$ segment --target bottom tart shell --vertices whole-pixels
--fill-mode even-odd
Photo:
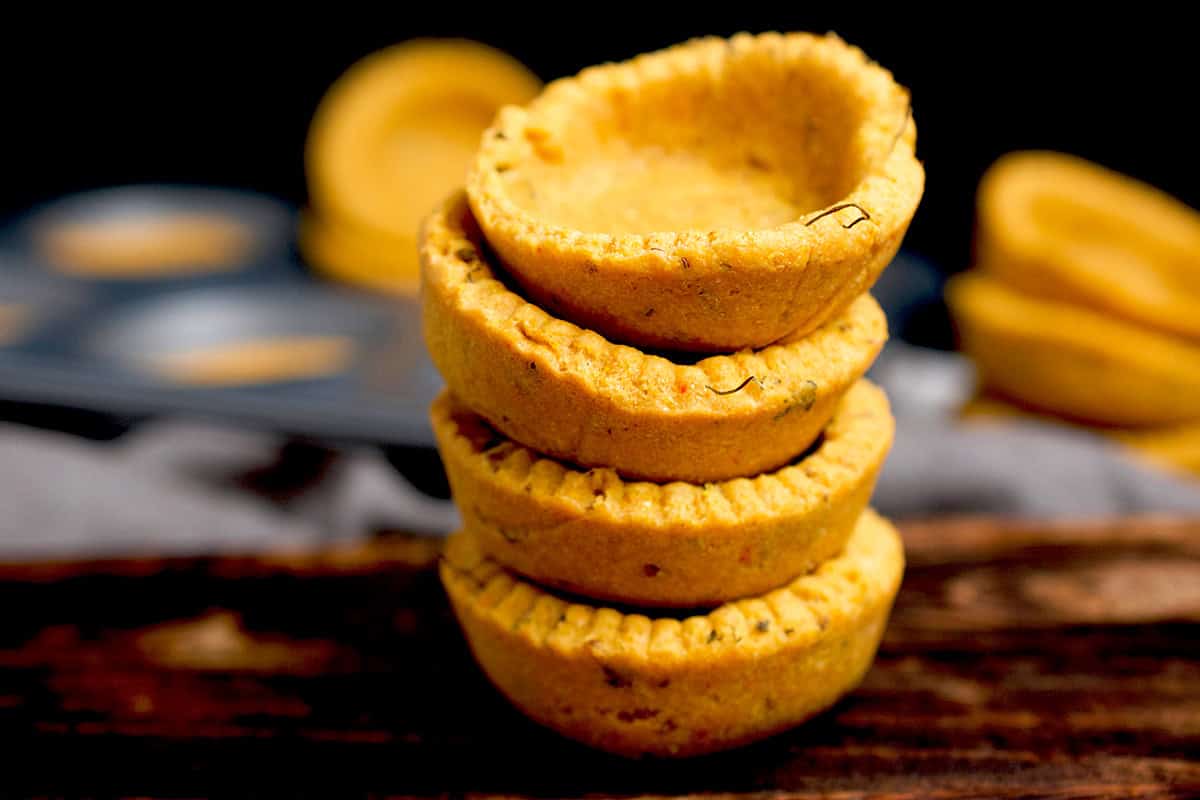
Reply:
[[[708,484],[625,482],[611,469],[583,470],[556,462],[499,435],[447,391],[433,404],[433,426],[465,529],[476,536],[484,551],[506,567],[545,585],[599,599],[648,606],[714,606],[731,599],[770,591],[840,552],[867,503],[892,440],[894,425],[884,393],[863,379],[842,398],[817,447],[805,457],[772,473]]]
[[[1146,427],[1200,421],[1200,345],[1104,315],[1082,307],[1028,296],[978,272],[958,276],[948,287],[947,298],[956,321],[962,349],[976,365],[983,386],[1029,406],[1083,422],[1115,426]]]
[[[441,577],[470,647],[486,675],[512,703],[536,721],[585,744],[621,755],[690,756],[738,746],[793,726],[827,708],[860,682],[873,659],[901,580],[904,562],[901,540],[891,525],[869,510],[862,515],[842,554],[789,584],[761,596],[728,603],[703,616],[657,618],[571,602],[513,576],[483,554],[475,537],[461,532],[450,539],[441,567]]]

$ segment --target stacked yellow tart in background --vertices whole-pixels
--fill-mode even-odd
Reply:
[[[1066,155],[1032,152],[1003,157],[987,174],[979,187],[976,267],[952,282],[947,293],[964,350],[977,365],[981,387],[988,394],[966,409],[973,414],[1008,413],[1011,404],[1099,429],[1159,463],[1200,474],[1200,214],[1166,195],[1129,178]]]
[[[417,39],[374,53],[351,67],[327,92],[314,117],[307,142],[306,163],[311,207],[301,220],[300,241],[306,259],[327,277],[387,292],[415,295],[418,283],[416,236],[420,221],[435,204],[460,184],[483,131],[503,104],[525,102],[541,89],[538,79],[508,55],[473,41]]]
[[[862,678],[874,655],[903,571],[903,551],[895,530],[866,506],[891,441],[894,424],[883,392],[861,378],[886,340],[885,316],[867,291],[897,250],[924,188],[908,96],[889,73],[834,36],[764,34],[700,40],[558,81],[524,107],[505,107],[485,134],[465,187],[425,223],[420,240],[425,341],[449,388],[432,408],[433,425],[465,528],[448,543],[442,578],[476,658],[495,685],[528,715],[572,738],[621,754],[690,755],[734,746],[795,724],[827,707]]]

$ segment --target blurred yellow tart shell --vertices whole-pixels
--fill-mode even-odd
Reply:
[[[381,292],[414,297],[419,289],[419,267],[415,234],[407,236],[391,236],[328,218],[320,217],[310,211],[301,216],[299,228],[299,245],[306,262],[326,278]]]
[[[962,350],[976,363],[982,385],[1029,406],[1080,421],[1113,426],[1168,426],[1200,420],[1200,345],[1067,303],[1028,296],[983,273],[966,273],[950,281],[946,296],[956,323]]]
[[[494,272],[465,201],[459,195],[426,222],[421,245],[424,342],[452,393],[507,437],[554,458],[589,467],[610,467],[626,478],[699,483],[751,476],[778,468],[806,449],[825,427],[842,395],[865,373],[886,339],[886,318],[870,295],[862,295],[838,316],[810,335],[757,351],[745,351],[683,363],[605,340],[602,336],[555,317],[508,288]]]
[[[657,618],[571,602],[517,578],[486,557],[473,536],[461,533],[450,538],[440,570],[444,585],[476,659],[495,686],[528,716],[568,737],[622,755],[690,756],[737,746],[793,726],[827,708],[860,682],[872,661],[901,580],[904,559],[900,538],[888,523],[869,510],[862,515],[843,553],[810,573],[761,596],[729,603],[703,616]]]
[[[446,392],[434,403],[431,419],[464,527],[493,559],[541,584],[603,600],[648,606],[705,607],[771,590],[812,569],[841,550],[868,501],[893,437],[894,425],[884,393],[864,380],[847,392],[814,452],[774,473],[710,484],[625,482],[611,469],[580,470],[556,462],[501,436]]]
[[[978,201],[977,262],[981,268],[1029,294],[1089,307],[1152,329],[1200,341],[1200,213],[1151,186],[1075,157],[1050,152],[1020,152],[1003,157],[987,172],[980,185]]]
[[[914,154],[916,132],[906,91],[882,68],[834,35],[772,34],[696,40],[622,63],[599,66],[552,84],[528,106],[505,108],[485,135],[467,183],[471,206],[490,244],[530,297],[554,313],[623,343],[665,349],[713,352],[765,346],[788,335],[811,333],[867,291],[898,249],[923,191],[924,173]]]
[[[1116,441],[1130,448],[1146,459],[1163,467],[1188,473],[1200,477],[1200,423],[1166,428],[1110,430],[1106,433]]]
[[[327,92],[313,117],[306,148],[306,165],[311,203],[320,216],[344,220],[382,236],[414,240],[421,219],[462,183],[481,134],[501,105],[528,101],[540,88],[540,81],[512,57],[480,43],[463,40],[416,39],[376,52],[353,65]]]
[[[1081,427],[1077,423],[1025,409],[999,396],[984,394],[972,398],[963,406],[961,413],[964,419],[978,420],[1022,418],[1029,418],[1066,425],[1099,434],[1129,448],[1134,454],[1169,470],[1200,476],[1200,423],[1163,427],[1143,428]]]

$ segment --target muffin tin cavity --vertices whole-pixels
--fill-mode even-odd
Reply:
[[[31,263],[79,279],[97,281],[142,282],[239,272],[287,257],[293,222],[289,208],[271,199],[245,192],[199,187],[144,185],[98,190],[66,197],[32,212],[19,227],[18,235]]]
[[[236,386],[334,378],[355,369],[365,352],[385,341],[389,327],[388,315],[379,307],[363,303],[361,298],[299,287],[264,286],[251,288],[220,288],[169,294],[138,304],[100,323],[86,338],[85,348],[92,354],[168,382],[198,386]]]

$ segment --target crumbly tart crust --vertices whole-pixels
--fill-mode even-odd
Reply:
[[[908,92],[884,69],[834,35],[768,34],[698,39],[626,62],[595,67],[554,83],[527,106],[504,108],[484,137],[467,182],[471,205],[489,241],[530,297],[553,312],[621,342],[654,348],[713,352],[765,346],[787,335],[811,333],[868,290],[898,249],[924,190],[924,171],[914,152],[916,133]]]
[[[598,334],[554,317],[510,289],[497,277],[464,198],[460,194],[425,222],[421,244],[424,337],[433,360],[456,397],[506,436],[554,458],[585,466],[611,467],[627,478],[701,483],[754,475],[779,468],[805,450],[824,428],[842,395],[865,373],[886,340],[886,318],[870,295],[861,295],[837,317],[810,334],[759,350],[709,357],[690,364],[610,342]]]
[[[432,405],[433,426],[464,526],[491,558],[539,583],[597,599],[647,606],[699,607],[766,592],[808,572],[842,550],[867,502],[893,438],[894,424],[883,392],[863,379],[844,396],[816,449],[802,460],[761,476],[707,484],[624,482],[612,469],[579,470],[552,460],[503,437],[446,391]]]
[[[459,533],[450,540],[440,570],[449,598],[477,660],[492,682],[524,713],[570,738],[622,755],[688,756],[734,747],[792,726],[823,710],[860,682],[874,656],[904,569],[900,537],[888,523],[869,510],[863,514],[843,553],[811,573],[765,595],[724,605],[708,614],[684,619],[655,618],[569,602],[513,576],[484,555],[473,535]]]
[[[1007,154],[989,169],[981,181],[978,198],[977,258],[980,268],[1029,294],[1096,309],[1137,325],[1200,343],[1200,283],[1197,279],[1197,255],[1200,251],[1200,213],[1167,194],[1127,176],[1066,154],[1036,151]]]
[[[946,297],[954,315],[963,351],[976,363],[982,385],[1030,406],[1084,422],[1131,427],[1172,425],[1200,420],[1200,345],[1074,305],[1028,296],[983,273],[966,273],[949,282]]]

